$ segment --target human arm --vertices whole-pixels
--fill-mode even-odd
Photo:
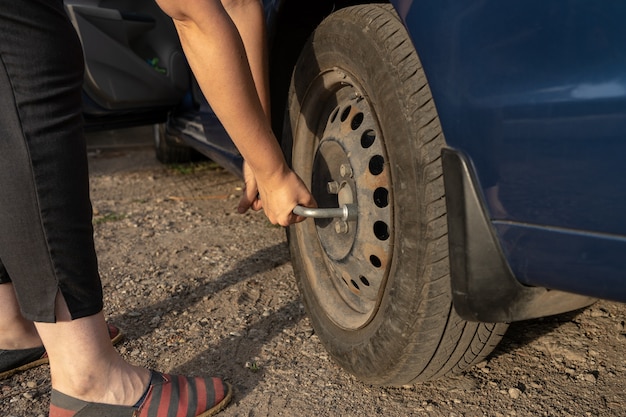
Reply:
[[[262,86],[257,87],[240,33],[220,0],[157,0],[158,4],[173,20],[190,66],[206,99],[241,153],[247,165],[246,186],[239,210],[244,212],[249,206],[256,210],[263,208],[268,219],[273,223],[285,226],[304,219],[291,213],[296,204],[307,206],[316,206],[313,198],[300,178],[288,167],[278,143],[271,129],[266,95],[260,100],[258,90],[264,91]],[[261,84],[263,78],[257,75],[257,84]],[[257,190],[260,199],[256,198]]]

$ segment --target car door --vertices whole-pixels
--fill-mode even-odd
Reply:
[[[167,110],[181,101],[190,88],[190,72],[170,18],[164,14],[153,0],[64,0],[66,11],[82,42],[85,60],[85,112],[88,123],[97,120],[112,118],[136,124],[162,121]]]

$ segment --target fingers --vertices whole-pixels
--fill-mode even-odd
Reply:
[[[277,222],[282,226],[287,226],[305,221],[308,217],[301,216],[294,214],[292,210],[286,217],[283,222]],[[301,202],[298,204],[307,207],[313,208],[317,207],[316,201],[311,197],[305,202]]]
[[[263,207],[263,205],[261,199],[257,197],[255,200],[254,199],[251,206],[252,210],[257,211],[261,210]]]
[[[262,206],[255,187],[251,187],[245,186],[243,194],[238,205],[237,211],[241,214],[245,213],[250,208],[255,211],[259,211]]]
[[[265,213],[271,223],[277,225],[284,226],[284,227],[301,222],[307,219],[306,217],[297,215],[292,212],[275,213],[266,211]],[[238,208],[238,212],[243,214],[249,209],[256,211],[263,209],[263,206],[261,200],[257,198],[252,201],[251,202],[245,193],[241,199]],[[314,203],[313,205],[307,205],[307,207],[317,207]]]
[[[314,208],[318,206],[313,196],[308,191],[305,186],[304,191],[305,191],[304,195],[301,195],[297,204],[305,207]],[[295,204],[287,215],[283,223],[279,223],[283,226],[287,226],[305,221],[307,217],[297,215],[293,213],[293,208],[295,208]]]
[[[290,217],[290,224],[294,224],[302,222],[307,219],[307,218],[303,216],[299,216],[294,214],[291,214]]]
[[[258,192],[259,192],[256,180],[254,174],[245,160],[242,169],[243,167],[244,185],[244,191],[238,206],[238,212],[242,214],[251,208],[255,211],[260,210],[262,206],[259,197]]]
[[[306,217],[296,215],[292,211],[297,204],[309,207],[317,207],[315,200],[301,179],[291,170],[285,175],[278,180],[273,179],[271,182],[258,183],[250,167],[244,164],[244,172],[245,185],[244,192],[239,204],[238,209],[238,213],[244,213],[250,208],[256,211],[263,209],[268,220],[273,224],[282,226],[286,226],[305,221]]]
[[[297,223],[306,219],[300,216],[298,216],[292,213],[287,213],[287,214],[278,219],[274,222],[272,222],[272,223],[285,227],[287,227],[293,224]]]
[[[237,209],[238,213],[242,214],[244,213],[251,207],[252,203],[247,197],[248,196],[244,193],[239,202]]]

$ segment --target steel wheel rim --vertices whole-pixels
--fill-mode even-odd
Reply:
[[[359,217],[353,221],[311,219],[296,226],[296,238],[300,247],[309,284],[317,302],[336,325],[347,330],[354,330],[364,327],[374,316],[380,304],[388,278],[393,252],[393,222],[394,218],[391,174],[383,136],[374,108],[355,79],[344,71],[336,68],[320,74],[313,80],[301,102],[300,114],[294,134],[293,166],[310,188],[320,207],[335,207],[339,205],[357,203]]]

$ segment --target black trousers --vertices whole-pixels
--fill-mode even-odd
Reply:
[[[62,0],[0,0],[0,283],[13,283],[23,315],[32,321],[55,322],[55,298],[59,290],[63,295],[74,319],[95,314],[102,310],[102,291],[93,240],[92,213],[89,191],[87,158],[83,130],[82,105],[82,89],[84,66],[80,42],[64,11]]]

